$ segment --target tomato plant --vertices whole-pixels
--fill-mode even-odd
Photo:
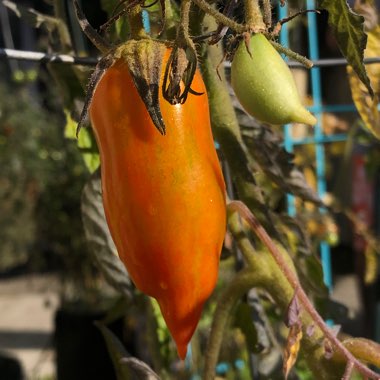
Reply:
[[[333,379],[340,377],[349,378],[354,369],[367,378],[379,379],[362,361],[379,366],[378,347],[374,342],[337,337],[325,324],[326,315],[319,316],[305,292],[327,301],[321,267],[303,219],[298,214],[296,218],[283,218],[283,200],[290,191],[304,202],[314,202],[317,214],[324,203],[307,184],[288,153],[284,151],[278,131],[235,112],[222,70],[219,79],[215,70],[225,55],[232,56],[231,44],[215,44],[225,38],[226,28],[230,28],[228,41],[241,41],[232,63],[232,84],[243,107],[258,120],[273,124],[296,122],[314,124],[316,120],[301,104],[291,73],[277,51],[284,52],[303,63],[308,60],[274,42],[282,23],[273,24],[270,0],[244,0],[244,21],[241,21],[241,8],[234,14],[231,10],[235,2],[220,3],[222,13],[206,0],[161,1],[151,4],[143,0],[112,0],[102,3],[110,18],[100,29],[102,34],[92,30],[84,16],[78,12],[79,23],[103,54],[89,83],[83,116],[89,104],[92,124],[100,150],[104,207],[108,224],[119,253],[137,287],[157,300],[182,358],[199,319],[205,301],[214,289],[226,223],[225,188],[210,128],[209,106],[214,131],[230,174],[228,183],[229,197],[241,199],[228,205],[229,253],[216,301],[211,306],[212,318],[203,318],[207,329],[211,326],[206,347],[201,333],[192,350],[195,366],[188,371],[197,376],[201,370],[206,380],[214,379],[221,349],[223,361],[244,360],[254,354],[260,365],[251,370],[253,376],[267,357],[275,358],[269,370],[265,365],[260,376],[279,378],[279,367],[286,378],[296,364],[298,351],[302,350],[308,367],[318,378]],[[166,379],[175,366],[175,378],[182,378],[186,365],[171,361],[173,356],[161,334],[161,316],[150,315],[145,302],[140,305],[134,289],[129,300],[151,325],[158,321],[159,328],[153,329],[157,339],[127,357],[113,338],[103,332],[116,367],[120,365],[120,356],[132,371],[143,368],[142,378],[151,373],[140,359],[147,359],[162,377]],[[322,6],[332,12],[333,20],[343,14],[344,22],[339,22],[338,33],[352,39],[343,43],[343,50],[352,47],[346,59],[365,77],[357,41],[364,41],[361,22],[343,2],[321,0]],[[241,331],[233,346],[227,339],[238,336],[235,329],[225,334],[225,327],[234,319],[240,320],[233,325]],[[70,33],[63,33],[62,22],[53,25],[64,38],[70,38]],[[148,11],[151,27],[144,29],[142,20]],[[53,3],[57,13],[66,12],[58,0]],[[74,96],[67,107],[70,111],[78,96]],[[250,290],[257,287],[265,290],[252,295]],[[284,345],[282,367],[279,348]],[[356,24],[355,34],[346,24]],[[289,329],[282,328],[284,318]],[[261,317],[252,319],[254,312]],[[202,70],[204,84],[198,70]]]

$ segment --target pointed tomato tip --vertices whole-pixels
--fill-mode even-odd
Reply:
[[[177,345],[177,351],[179,356],[181,360],[185,360],[187,353],[187,345]]]

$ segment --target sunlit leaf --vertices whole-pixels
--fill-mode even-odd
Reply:
[[[366,128],[375,136],[380,140],[380,114],[378,108],[380,89],[380,64],[367,65],[367,71],[372,84],[375,96],[372,99],[367,88],[360,80],[358,76],[354,71],[350,65],[347,69],[351,90],[353,100]],[[375,28],[368,32],[368,42],[364,54],[364,58],[379,57],[380,55],[380,24]]]
[[[98,152],[96,143],[92,133],[88,128],[82,128],[81,132],[78,134],[78,140],[76,136],[77,122],[72,119],[70,113],[67,111],[65,111],[66,118],[65,135],[66,138],[77,140],[78,147],[80,148],[86,166],[90,172],[94,172],[98,168],[100,164],[100,160]]]
[[[365,250],[365,268],[364,281],[366,285],[370,285],[374,283],[376,281],[378,273],[378,255],[376,251],[369,245],[368,244]]]
[[[354,356],[360,360],[373,365],[380,368],[380,344],[365,338],[348,338],[350,339],[345,339],[342,343]],[[339,359],[339,357],[336,358]]]
[[[333,30],[339,47],[342,53],[346,58],[348,62],[366,87],[370,95],[373,96],[373,92],[363,61],[364,51],[367,41],[367,37],[364,31],[364,18],[351,10],[346,0],[320,0],[321,7],[327,10],[329,14],[329,18],[328,21]]]

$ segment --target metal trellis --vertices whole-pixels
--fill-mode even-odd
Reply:
[[[293,152],[294,146],[298,145],[311,144],[315,144],[315,158],[316,168],[317,190],[318,195],[323,199],[326,192],[325,159],[325,149],[324,144],[327,143],[346,140],[346,135],[342,134],[329,136],[324,135],[322,125],[322,113],[328,111],[351,111],[355,110],[355,106],[337,106],[323,107],[322,102],[320,67],[314,67],[310,70],[311,88],[311,92],[313,104],[309,109],[314,113],[317,119],[317,123],[314,127],[313,136],[300,139],[294,139],[292,135],[292,124],[284,125],[284,146],[287,151]],[[318,35],[316,13],[308,11],[307,15],[308,27],[307,32],[308,36],[309,56],[312,61],[319,61]],[[323,241],[320,244],[320,251],[323,270],[324,281],[330,292],[333,285],[331,263],[330,247],[327,242]],[[287,197],[288,209],[288,214],[292,216],[296,215],[295,198],[290,193]],[[280,43],[287,47],[289,46],[288,29],[286,24],[284,24],[280,35]],[[288,16],[288,6],[279,7],[279,17],[283,18]],[[315,9],[315,0],[306,0],[306,7],[309,11]],[[322,213],[325,210],[321,209]]]

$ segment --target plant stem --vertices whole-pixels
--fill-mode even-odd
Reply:
[[[293,59],[299,62],[307,68],[309,69],[313,67],[313,62],[308,59],[305,57],[289,49],[274,41],[270,40],[270,41],[273,46],[279,53],[287,55],[288,57]]]
[[[231,29],[238,33],[242,33],[246,31],[247,27],[234,21],[228,17],[227,17],[215,9],[212,5],[208,4],[205,0],[193,0],[194,3],[203,11],[207,14],[211,16],[216,20],[218,24],[221,24],[227,26]]]
[[[104,54],[111,49],[111,45],[97,33],[97,31],[92,27],[83,13],[76,0],[74,0],[74,6],[77,18],[81,28],[86,35],[94,45],[97,48]]]
[[[203,380],[214,380],[215,368],[217,363],[221,345],[223,340],[225,328],[231,314],[233,308],[240,297],[253,287],[257,286],[259,282],[258,278],[249,266],[237,274],[229,284],[222,294],[218,302],[215,312],[205,356],[205,367],[203,375]]]
[[[295,273],[290,269],[283,256],[260,223],[247,207],[246,205],[239,201],[232,201],[229,205],[230,210],[235,210],[248,222],[251,228],[270,252],[284,275],[295,291],[297,290],[297,296],[300,301],[315,323],[323,332],[326,338],[333,344],[336,349],[342,353],[349,363],[352,362],[354,366],[360,373],[369,378],[379,380],[380,376],[358,361],[344,345],[338,339],[327,326],[312,304],[301,286]]]
[[[254,32],[256,33],[261,31],[265,31],[265,26],[259,5],[259,4],[258,0],[245,0],[244,3],[245,7],[246,23],[250,31]]]
[[[263,0],[263,14],[264,22],[267,28],[270,28],[272,24],[272,14],[271,1],[269,0]]]
[[[136,5],[131,8],[131,9],[128,14],[128,19],[130,26],[131,38],[136,40],[146,38],[148,37],[147,33],[146,33],[143,25],[142,14],[142,9],[140,5]]]

